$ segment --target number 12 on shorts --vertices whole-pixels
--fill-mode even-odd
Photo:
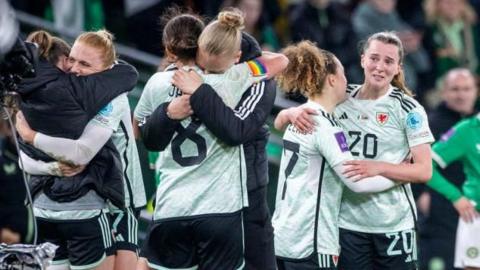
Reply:
[[[412,229],[406,230],[399,232],[386,233],[385,236],[391,241],[387,249],[387,256],[398,256],[403,254],[407,255],[405,262],[417,261],[417,254],[416,235],[415,231]]]

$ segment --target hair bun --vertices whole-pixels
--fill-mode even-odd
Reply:
[[[226,26],[230,28],[241,29],[243,29],[244,25],[244,18],[243,14],[240,10],[235,8],[231,8],[231,9],[220,12],[218,16],[218,22],[221,24]]]
[[[113,42],[114,38],[113,34],[108,31],[104,29],[100,30],[99,31],[98,29],[97,34],[100,36],[112,42]]]

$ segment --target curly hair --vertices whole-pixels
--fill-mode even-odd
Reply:
[[[310,97],[322,93],[326,78],[330,74],[336,74],[337,70],[337,64],[335,61],[335,56],[330,52],[319,48],[313,43],[309,41],[302,41],[296,44],[283,48],[282,53],[289,59],[289,63],[286,69],[276,77],[280,87],[287,93],[298,91],[305,96]]]

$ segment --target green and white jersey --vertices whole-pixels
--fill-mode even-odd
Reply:
[[[237,211],[248,205],[247,198],[244,154],[241,146],[233,147],[227,146],[216,137],[197,119],[189,117],[181,122],[181,128],[174,134],[170,144],[160,153],[156,168],[161,177],[157,190],[154,220],[209,214],[229,213]],[[248,62],[234,66],[222,74],[202,75],[204,82],[212,86],[223,100],[227,106],[234,108],[241,98],[242,94],[254,83],[262,80],[264,76],[257,76],[251,71]],[[157,73],[149,80],[135,111],[135,119],[141,120],[152,113],[160,104],[170,101],[182,93],[170,84],[174,71]]]
[[[434,139],[429,128],[428,119],[424,109],[416,100],[404,94],[398,89],[392,86],[385,95],[375,100],[360,100],[356,98],[361,85],[349,85],[346,90],[350,97],[336,108],[335,114],[339,119],[340,124],[346,132],[350,150],[353,156],[359,159],[369,159],[399,164],[410,154],[410,148],[421,144],[432,143]],[[414,228],[414,217],[415,205],[410,185],[404,184],[380,193],[370,194],[357,194],[345,188],[343,195],[340,214],[340,227],[355,231],[370,233],[386,233]]]
[[[317,103],[310,101],[306,105],[318,111],[318,115],[313,116],[317,124],[315,132],[303,133],[299,131],[292,125],[288,126],[283,138],[284,148],[282,154],[276,200],[276,207],[272,219],[274,230],[275,254],[281,257],[293,259],[308,258],[315,250],[315,245],[318,253],[338,255],[340,250],[339,239],[338,218],[340,209],[341,197],[344,185],[332,168],[346,161],[353,159],[350,153],[344,132],[339,125],[337,120],[329,114]]]
[[[112,140],[120,156],[122,163],[122,170],[124,178],[125,206],[133,208],[138,208],[146,205],[146,198],[143,179],[138,152],[133,132],[131,117],[131,112],[126,93],[115,98],[100,111],[91,121],[96,124],[109,128],[113,130]]]
[[[466,180],[462,186],[462,192],[446,179],[434,168],[434,173],[432,178],[428,183],[429,186],[445,196],[453,202],[457,201],[462,195],[476,203],[476,209],[480,212],[480,113],[477,116],[464,120],[457,124],[442,136],[440,141],[435,144],[432,149],[432,154],[433,158],[440,167],[444,168],[455,161],[461,161],[463,165],[464,171],[466,176]]]

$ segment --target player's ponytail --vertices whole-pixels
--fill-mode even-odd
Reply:
[[[281,89],[288,93],[299,91],[302,95],[309,97],[322,94],[322,92],[326,79],[329,74],[336,74],[337,69],[337,65],[335,61],[335,56],[330,52],[320,49],[313,43],[309,41],[303,41],[296,44],[288,46],[281,51],[288,58],[289,62],[288,67],[276,77],[278,83]]]
[[[172,54],[173,54],[176,59],[170,59],[171,63],[178,60],[183,61],[188,61],[193,60],[194,62],[197,53],[198,45],[198,39],[205,26],[201,18],[193,14],[183,13],[181,9],[175,7],[167,10],[167,11],[162,17],[164,24],[162,39],[162,43],[165,49]]]
[[[77,38],[75,42],[81,42],[86,45],[93,47],[100,50],[102,55],[102,60],[104,64],[104,67],[108,67],[112,65],[116,59],[116,53],[113,41],[114,39],[113,34],[104,29],[92,32],[87,32],[83,33],[79,36]]]
[[[29,34],[26,40],[29,42],[36,43],[38,47],[38,52],[39,56],[44,58],[52,64],[56,65],[62,55],[63,56],[68,57],[71,49],[69,44],[63,40],[57,37],[53,36],[46,31],[40,30],[41,31],[36,31]]]
[[[399,89],[405,94],[412,97],[413,95],[412,91],[406,86],[405,81],[403,70],[403,68],[401,68],[398,74],[393,77],[391,84]]]
[[[219,13],[218,18],[206,26],[199,38],[198,45],[207,53],[213,55],[222,55],[226,54],[233,55],[240,51],[241,41],[241,31],[244,26],[244,18],[243,13],[238,9],[234,8],[230,8]]]

